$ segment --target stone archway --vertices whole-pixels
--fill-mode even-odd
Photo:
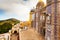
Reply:
[[[14,34],[19,33],[16,31],[14,31]]]

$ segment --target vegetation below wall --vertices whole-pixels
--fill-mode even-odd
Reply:
[[[13,25],[15,25],[20,22],[19,20],[13,18],[9,19],[0,21],[0,34],[5,33],[6,33],[11,29]]]
[[[5,33],[9,31],[12,27],[13,26],[9,23],[5,23],[2,25],[0,25],[0,33]]]

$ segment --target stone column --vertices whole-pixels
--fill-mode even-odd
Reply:
[[[50,15],[50,19],[49,17],[50,21],[49,25],[47,20],[46,22],[46,37],[45,35],[46,40],[60,40],[60,0],[47,0],[47,8],[46,8],[48,16]]]

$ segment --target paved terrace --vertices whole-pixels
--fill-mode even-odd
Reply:
[[[27,30],[24,30],[20,31],[19,35],[20,33],[20,40],[44,40],[44,37],[40,35],[35,31],[33,31],[35,30],[31,28]]]

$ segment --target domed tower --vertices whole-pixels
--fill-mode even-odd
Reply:
[[[35,27],[36,31],[40,33],[40,13],[41,15],[40,11],[44,6],[44,2],[43,1],[39,1],[36,6],[35,15],[35,20],[36,18],[35,22],[36,26]]]
[[[39,1],[36,6],[36,8],[40,8],[39,9],[43,7],[44,7],[44,2],[43,1]]]

